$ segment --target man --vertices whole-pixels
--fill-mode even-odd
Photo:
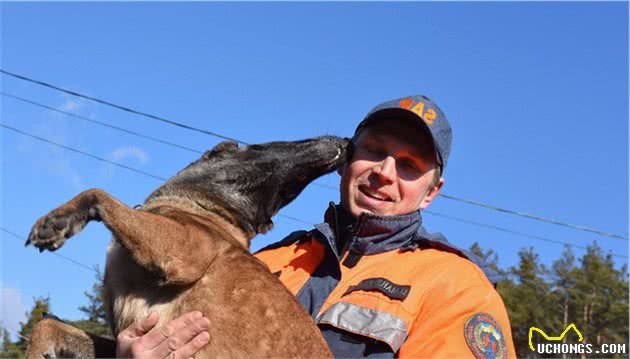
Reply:
[[[383,103],[372,110],[358,126],[353,137],[354,152],[350,161],[341,168],[340,204],[330,206],[325,215],[325,223],[315,226],[315,230],[294,232],[282,241],[262,249],[256,254],[297,298],[317,322],[335,357],[457,357],[500,358],[515,357],[509,321],[504,305],[493,285],[500,277],[476,256],[450,245],[442,235],[428,233],[421,225],[420,211],[429,206],[444,184],[443,173],[449,157],[451,144],[451,127],[440,108],[426,96],[413,96]],[[119,335],[119,353],[128,354],[131,347],[134,355],[157,357],[167,354],[187,356],[203,347],[207,322],[197,313],[171,321],[169,334],[155,333],[144,335],[158,320],[150,316]]]

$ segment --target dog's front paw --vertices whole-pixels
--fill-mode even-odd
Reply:
[[[42,252],[45,249],[54,251],[61,247],[68,238],[79,232],[84,228],[88,221],[88,213],[75,212],[67,214],[55,214],[56,210],[42,217],[34,224],[27,240],[25,246],[32,244]]]

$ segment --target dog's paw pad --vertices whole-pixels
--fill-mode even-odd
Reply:
[[[25,245],[32,244],[41,251],[46,250],[54,251],[62,246],[66,240],[79,231],[85,226],[86,220],[79,219],[75,214],[63,215],[52,215],[50,214],[39,219],[33,227]]]

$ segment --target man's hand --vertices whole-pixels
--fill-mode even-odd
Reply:
[[[152,312],[145,319],[137,321],[131,326],[119,333],[117,337],[117,357],[150,358],[189,358],[205,346],[209,341],[209,334],[207,330],[209,326],[209,320],[198,311],[185,314],[169,322],[161,328],[151,331],[156,325],[159,319],[158,313]]]

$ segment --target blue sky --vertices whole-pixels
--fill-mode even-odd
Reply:
[[[252,143],[327,135],[350,136],[359,120],[378,102],[413,94],[426,94],[441,106],[453,125],[454,141],[443,193],[623,235],[628,235],[628,3],[467,2],[341,3],[12,3],[2,2],[2,68],[112,102]],[[34,220],[86,188],[101,187],[129,205],[139,204],[161,182],[1,129],[1,226],[26,237]],[[2,96],[2,123],[65,145],[167,178],[199,155],[107,129]],[[0,231],[2,305],[1,322],[13,330],[35,297],[50,295],[54,314],[74,320],[82,316],[76,308],[86,302],[83,294],[94,282],[94,273],[60,257],[23,247],[23,242]],[[219,139],[150,120],[0,74],[2,91],[71,112],[200,150],[210,149]],[[628,240],[609,238],[526,219],[438,197],[429,209],[435,212],[583,247],[597,241],[606,251],[628,257]],[[428,213],[423,216],[428,230],[442,232],[456,245],[467,248],[475,241],[498,252],[501,268],[517,264],[519,248],[534,246],[545,265],[560,257],[562,245],[477,226]],[[109,234],[101,224],[91,224],[56,253],[84,264],[103,268]],[[338,200],[337,191],[312,185],[281,213],[311,223],[319,223],[328,202]],[[274,231],[253,241],[254,250],[306,225],[276,215]],[[338,176],[334,174],[319,179],[318,183],[338,187]],[[614,257],[619,267],[628,258]]]

